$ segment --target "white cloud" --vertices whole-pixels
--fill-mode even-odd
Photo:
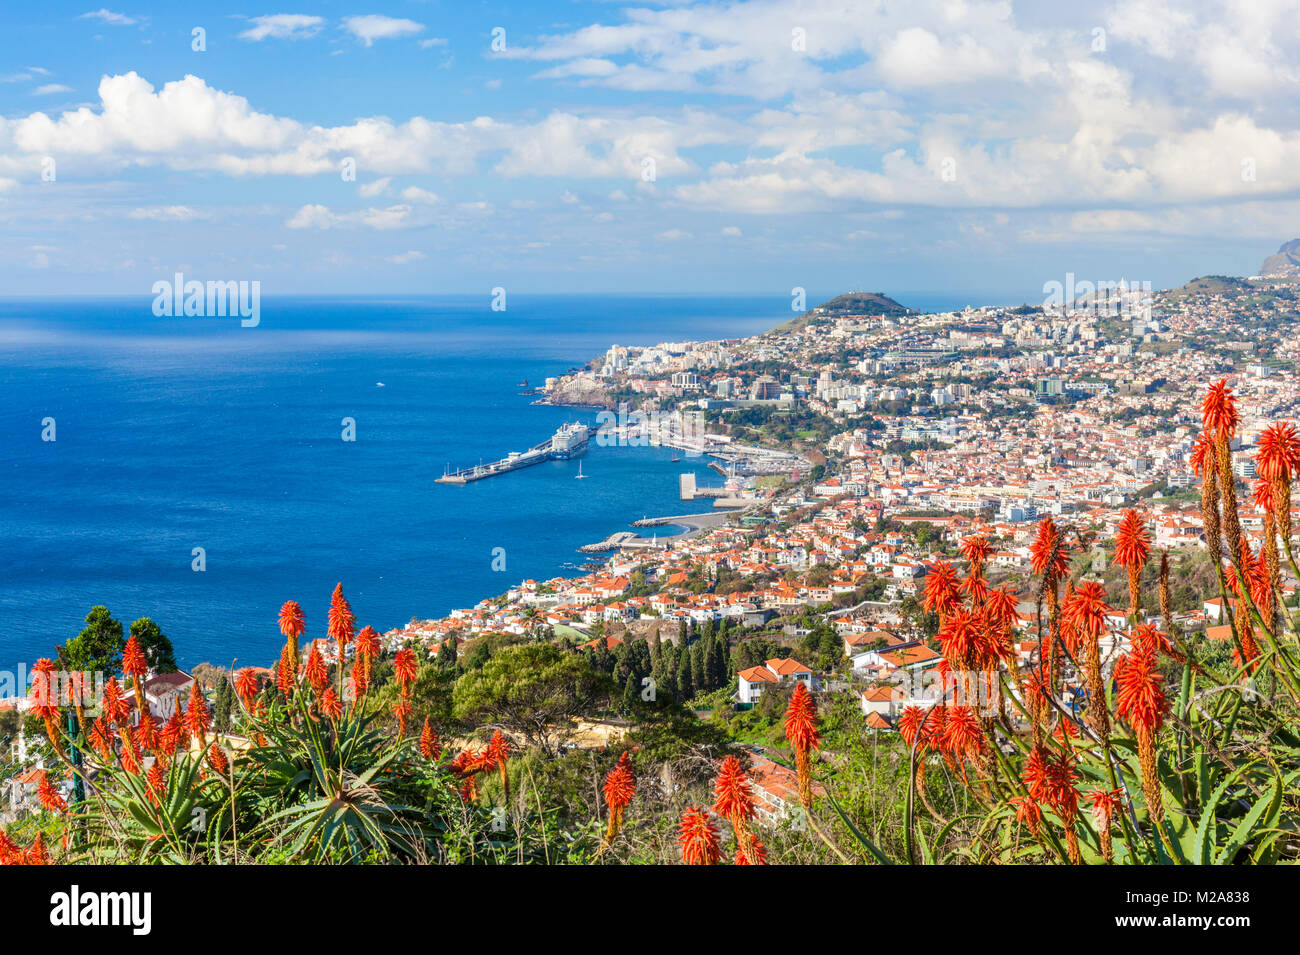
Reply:
[[[315,36],[326,22],[322,17],[302,14],[275,14],[251,18],[249,21],[253,26],[239,34],[239,38],[255,42],[270,38],[277,39],[305,39]]]
[[[721,235],[729,237],[741,237],[743,234],[741,229],[735,226],[728,226],[721,229]]]
[[[78,19],[96,19],[110,25],[121,26],[133,25],[140,22],[135,18],[103,8],[82,14]]]
[[[657,233],[655,238],[664,241],[679,241],[693,237],[689,232],[675,228]]]
[[[388,188],[392,181],[391,177],[384,177],[358,187],[358,191],[361,196],[365,198],[372,198],[385,192]]]
[[[422,32],[425,26],[409,19],[393,18],[381,15],[349,16],[343,20],[343,28],[356,37],[366,46],[371,46],[375,40],[407,36]]]
[[[385,258],[388,262],[399,265],[425,260],[428,257],[423,253],[414,249]]]
[[[415,186],[409,186],[401,192],[402,198],[410,202],[430,204],[434,203],[438,201],[438,196],[431,192]]]
[[[138,220],[165,221],[188,221],[201,218],[207,218],[206,215],[184,205],[172,205],[168,206],[156,206],[135,208],[128,213],[128,218]]]
[[[32,95],[48,95],[52,94],[72,92],[74,88],[61,84],[46,84],[36,88],[32,91]]]

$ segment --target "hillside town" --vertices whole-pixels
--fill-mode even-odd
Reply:
[[[383,636],[388,645],[438,649],[496,633],[560,641],[581,651],[644,638],[682,643],[707,626],[774,640],[784,656],[730,671],[731,705],[751,708],[766,690],[803,681],[816,692],[855,692],[871,729],[891,731],[903,706],[935,697],[911,677],[941,661],[919,605],[927,574],[940,561],[956,561],[963,541],[982,536],[992,545],[986,568],[993,581],[1017,588],[1016,654],[1027,664],[1037,651],[1039,611],[1029,584],[1030,541],[1044,516],[1071,528],[1086,574],[1118,588],[1107,551],[1125,509],[1137,510],[1156,549],[1169,553],[1175,574],[1190,574],[1208,560],[1193,453],[1200,425],[1198,391],[1226,376],[1243,415],[1234,464],[1243,483],[1253,477],[1254,442],[1267,423],[1300,421],[1300,386],[1289,370],[1300,340],[1294,287],[1285,280],[1209,278],[1161,293],[1123,281],[1089,286],[1067,303],[917,315],[882,296],[842,296],[761,337],[612,348],[569,377],[547,381],[547,400],[617,408],[620,421],[640,414],[650,440],[729,459],[725,524],[621,548],[582,576],[523,581],[502,594],[434,620],[417,620]],[[1182,632],[1227,641],[1220,599],[1179,601],[1171,621]],[[740,441],[799,455],[782,475],[745,473]],[[829,628],[843,644],[820,671],[795,657],[812,627]],[[1242,483],[1241,523],[1254,551],[1262,546],[1265,518]],[[1110,662],[1128,650],[1124,612],[1117,609],[1102,654]],[[1282,593],[1292,601],[1296,581],[1284,579]]]

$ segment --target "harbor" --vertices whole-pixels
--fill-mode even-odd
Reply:
[[[510,452],[506,457],[496,461],[458,470],[447,470],[435,482],[446,484],[461,485],[517,470],[550,460],[568,460],[585,453],[593,430],[579,422],[565,424],[545,441],[522,452]]]

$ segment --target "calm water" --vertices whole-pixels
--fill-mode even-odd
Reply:
[[[534,384],[586,361],[610,345],[748,335],[788,318],[788,299],[512,297],[506,313],[491,313],[486,298],[263,300],[260,327],[243,330],[235,319],[155,319],[146,299],[0,302],[0,609],[0,668],[31,661],[77,633],[87,609],[102,602],[123,622],[152,616],[173,640],[180,663],[271,663],[280,643],[275,616],[284,599],[302,602],[311,634],[322,635],[330,591],[341,580],[360,621],[383,630],[492,597],[519,580],[577,571],[579,545],[596,541],[643,516],[706,510],[709,502],[685,505],[678,500],[676,476],[687,468],[716,483],[700,458],[671,464],[669,450],[593,447],[580,461],[588,480],[574,481],[579,461],[552,462],[460,488],[434,484],[446,464],[467,465],[541,442],[564,420],[594,421],[594,411],[531,406],[516,385],[524,377]],[[206,572],[190,570],[194,547],[206,549]],[[41,441],[41,421],[55,418],[57,441]],[[357,441],[341,440],[343,417],[355,418]],[[505,548],[506,572],[492,571],[492,551]]]

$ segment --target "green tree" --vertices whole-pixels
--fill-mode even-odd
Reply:
[[[147,616],[133,622],[130,626],[129,634],[135,636],[143,651],[150,667],[156,673],[169,673],[178,671],[172,643],[162,632],[158,625]]]
[[[520,735],[530,744],[553,756],[557,752],[559,744],[569,733],[569,720],[593,713],[598,705],[609,698],[613,686],[607,676],[596,670],[580,654],[563,652],[551,644],[531,643],[508,647],[493,657],[480,669],[467,673],[457,682],[453,694],[454,715],[459,721],[470,724],[494,724]]]
[[[114,674],[120,670],[122,652],[125,642],[121,623],[113,618],[106,607],[98,605],[90,610],[85,619],[86,627],[64,647],[64,663],[69,669]]]
[[[213,713],[214,727],[218,733],[229,733],[231,726],[231,718],[236,706],[234,689],[228,676],[223,673],[217,683],[213,707]]]

